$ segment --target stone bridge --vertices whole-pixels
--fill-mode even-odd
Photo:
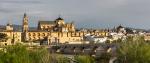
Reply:
[[[114,44],[63,44],[65,45],[51,46],[50,51],[52,53],[68,54],[75,55],[87,55],[96,56],[100,56],[106,53],[111,52],[112,54],[116,54],[114,53],[116,50],[116,45]]]

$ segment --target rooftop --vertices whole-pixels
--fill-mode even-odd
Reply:
[[[39,24],[56,24],[55,21],[39,21]]]
[[[64,20],[64,19],[60,17],[55,20]]]

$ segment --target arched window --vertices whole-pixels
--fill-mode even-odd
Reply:
[[[40,33],[38,33],[38,36],[40,36]]]
[[[30,36],[29,41],[31,41],[32,40]]]
[[[34,34],[33,32],[33,36],[36,36],[35,32]]]
[[[43,33],[43,36],[45,36],[45,33]]]
[[[34,40],[36,40],[36,37],[33,37]]]
[[[31,33],[28,33],[29,36],[31,36]]]

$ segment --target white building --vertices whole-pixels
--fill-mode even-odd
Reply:
[[[112,32],[109,34],[113,37],[111,39],[112,41],[115,40],[126,38],[126,35],[124,33],[120,33]]]
[[[88,41],[96,43],[105,43],[107,39],[107,37],[101,36],[96,36],[88,34],[84,36],[86,37],[84,38],[87,42]]]

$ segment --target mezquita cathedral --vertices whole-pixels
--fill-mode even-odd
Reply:
[[[4,30],[0,32],[1,33],[7,34],[8,39],[1,42],[0,41],[0,45],[12,45],[17,43],[28,44],[30,45],[35,44],[43,45],[60,44],[69,43],[73,43],[75,44],[81,42],[79,43],[84,43],[83,36],[87,34],[90,34],[98,36],[107,36],[108,34],[108,32],[104,31],[81,31],[77,30],[73,22],[69,23],[66,23],[63,18],[59,17],[53,21],[38,21],[38,28],[37,26],[36,30],[30,30],[29,27],[29,20],[27,14],[25,13],[23,17],[22,26],[22,31],[14,31],[13,25],[9,23],[6,25]]]

